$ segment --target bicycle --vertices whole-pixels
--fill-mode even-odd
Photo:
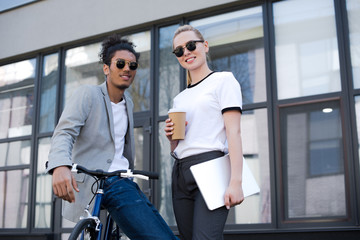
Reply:
[[[128,170],[122,170],[111,172],[106,172],[100,169],[96,170],[89,170],[82,166],[75,164],[73,164],[71,171],[77,173],[84,173],[95,178],[94,184],[97,184],[97,188],[95,192],[93,192],[94,195],[84,210],[87,216],[85,217],[81,217],[79,222],[75,226],[68,240],[83,239],[95,239],[100,240],[103,234],[104,236],[103,240],[120,240],[121,238],[120,228],[116,225],[113,229],[114,221],[108,213],[107,217],[104,234],[103,231],[103,225],[100,220],[100,216],[101,204],[104,192],[103,193],[104,180],[106,177],[113,176],[119,176],[123,178],[137,178],[146,180],[153,179],[158,179],[158,174],[152,172],[136,170],[132,171]],[[89,209],[90,205],[94,199],[95,200],[93,210],[90,215]]]

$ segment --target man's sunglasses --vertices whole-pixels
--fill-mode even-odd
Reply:
[[[116,65],[117,68],[119,69],[123,69],[125,66],[125,64],[129,64],[128,65],[131,71],[132,70],[136,70],[138,68],[138,64],[137,62],[133,62],[122,59],[116,59],[118,60],[114,61]]]
[[[176,56],[176,57],[180,57],[183,56],[184,52],[184,48],[186,47],[189,51],[194,51],[196,48],[196,43],[199,42],[204,42],[204,40],[194,40],[187,42],[185,45],[185,47],[179,46],[174,49],[173,52]]]

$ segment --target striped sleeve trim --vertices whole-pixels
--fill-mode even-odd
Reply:
[[[232,110],[236,110],[240,111],[241,115],[242,114],[242,110],[241,107],[227,107],[229,108],[222,109],[222,114],[223,114],[228,111]]]

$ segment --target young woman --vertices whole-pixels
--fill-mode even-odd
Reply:
[[[188,240],[223,239],[223,231],[230,207],[240,204],[244,199],[242,188],[242,145],[240,125],[242,102],[240,85],[231,72],[215,72],[210,69],[207,62],[207,54],[209,50],[208,42],[204,40],[202,34],[196,29],[189,25],[185,25],[178,28],[174,35],[173,42],[174,53],[182,67],[187,70],[188,82],[188,87],[174,98],[173,107],[186,110],[186,134],[184,140],[172,140],[173,123],[170,118],[166,120],[165,134],[170,141],[172,156],[176,159],[173,169],[172,177],[173,207],[181,239]],[[203,198],[189,169],[192,165],[222,156],[228,152],[231,164],[231,173],[230,182],[225,194],[225,206],[211,211],[207,207]]]

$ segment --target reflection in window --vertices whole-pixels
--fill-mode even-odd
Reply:
[[[309,113],[310,128],[309,141],[309,177],[318,176],[332,174],[343,173],[343,163],[342,161],[343,157],[341,143],[341,133],[339,128],[329,128],[333,125],[338,126],[341,124],[339,116],[340,116],[338,109],[328,108],[322,111],[317,111]]]
[[[36,194],[35,217],[35,228],[50,228],[51,218],[52,196],[52,179],[50,175],[46,173],[45,168],[45,163],[46,163],[50,147],[50,138],[44,138],[39,140],[38,151],[37,173],[36,190]]]
[[[88,45],[79,47],[67,50],[66,53],[65,62],[66,80],[64,88],[64,99],[65,103],[76,89],[81,85],[87,84],[92,85],[97,85],[101,83],[105,80],[103,72],[102,67],[99,63],[99,59],[98,55],[100,51],[101,47],[101,43],[96,43]]]
[[[269,153],[267,118],[267,109],[257,109],[259,110],[244,111],[241,118],[241,128],[243,143],[243,153],[247,163],[260,187],[260,194],[254,195],[247,197],[243,203],[231,209],[227,220],[227,224],[244,224],[267,223],[271,223],[271,201],[270,178]]]
[[[319,217],[342,216],[346,215],[345,182],[343,168],[344,163],[343,154],[341,120],[339,108],[339,102],[333,101],[289,107],[284,107],[280,109],[281,143],[282,148],[281,155],[283,170],[283,179],[285,198],[285,208],[286,218],[304,218]],[[334,156],[329,156],[331,152]]]
[[[355,99],[355,104],[356,118],[356,122],[357,128],[356,126],[357,131],[358,141],[358,148],[359,160],[360,158],[360,96],[356,96]]]
[[[266,101],[266,89],[263,32],[262,7],[255,7],[248,9],[219,15],[190,22],[191,25],[198,29],[209,43],[210,49],[209,53],[210,59],[210,69],[217,71],[231,71],[239,82],[241,87],[244,104]]]
[[[13,142],[8,142],[0,143],[0,167],[11,166],[21,165],[25,165],[30,164],[31,148],[31,142],[29,141],[15,141]]]
[[[176,226],[176,223],[173,211],[172,203],[171,182],[172,178],[171,176],[174,159],[170,157],[170,145],[169,141],[163,132],[165,127],[165,122],[161,122],[159,125],[159,150],[160,148],[159,157],[159,161],[161,168],[159,172],[159,179],[161,187],[160,196],[157,198],[160,199],[159,207],[159,211],[162,216],[167,223],[171,226]]]
[[[2,206],[0,209],[0,228],[27,228],[28,199],[29,177],[29,169],[23,169],[25,170],[0,171],[0,192],[3,194],[0,194],[0,206]]]
[[[173,25],[166,27],[160,28],[159,45],[159,83],[159,116],[166,115],[168,111],[172,106],[172,101],[175,96],[180,92],[180,66],[176,58],[172,52],[173,48],[172,43],[172,39],[175,32],[179,25]]]
[[[31,135],[32,131],[33,108],[34,100],[34,81],[36,65],[35,59],[31,59],[20,62],[7,65],[0,67],[0,138],[18,137],[19,136]]]
[[[132,98],[134,105],[134,112],[150,110],[151,103],[150,100],[150,90],[152,85],[150,83],[150,60],[151,40],[151,36],[150,31],[145,31],[147,32],[143,32],[125,36],[132,42],[136,45],[135,50],[140,53],[139,66],[136,72],[135,78],[132,84],[128,90],[127,90],[130,94]]]
[[[341,90],[339,64],[338,47],[337,43],[334,4],[334,0],[320,0],[316,1],[308,0],[294,0],[277,2],[273,4],[274,11],[274,15],[276,54],[276,66],[278,93],[278,98],[283,99],[314,95],[319,94],[335,92]]]
[[[145,162],[144,161],[144,137],[143,128],[141,127],[137,128],[134,128],[135,151],[135,165],[134,169],[141,170],[148,170]],[[136,181],[140,188],[141,189],[146,192],[148,189],[146,181],[141,180],[137,179],[134,179],[135,183]]]
[[[19,85],[15,85],[15,84],[23,82],[28,79],[33,79],[35,76],[35,68],[36,68],[35,64],[35,59],[30,59],[32,60],[27,60],[11,64],[5,65],[0,67],[0,88],[6,86],[9,88],[19,87]]]
[[[354,86],[354,88],[360,88],[360,30],[359,26],[360,18],[360,2],[357,0],[347,0],[346,2],[348,14],[349,29],[350,37],[350,44],[351,58]]]
[[[57,91],[57,84],[59,80],[58,65],[58,54],[53,54],[44,57],[43,71],[41,83],[41,93],[40,114],[39,133],[49,132],[53,131],[55,126],[55,111]]]

